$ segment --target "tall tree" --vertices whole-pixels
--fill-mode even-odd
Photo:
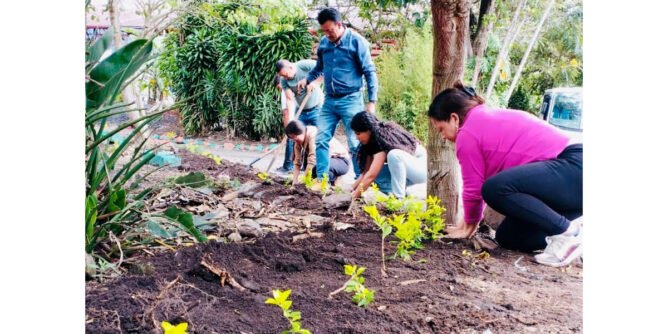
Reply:
[[[485,1],[481,0],[480,11],[478,18],[477,28],[473,36],[473,56],[475,59],[475,63],[471,82],[471,86],[476,87],[478,81],[483,58],[484,53],[487,47],[490,32],[492,31],[495,21],[494,17],[495,7],[495,0],[487,0]]]
[[[538,37],[542,27],[550,12],[556,0],[550,0],[541,18],[539,23],[536,28],[528,46],[527,47],[520,63],[515,73],[511,84],[506,93],[504,97],[504,102],[507,104],[514,90],[518,83],[525,65]]]
[[[433,51],[433,67],[432,98],[445,89],[451,87],[463,77],[466,54],[466,41],[468,37],[471,0],[432,0],[431,4],[433,27],[434,46]],[[456,221],[459,205],[459,186],[460,172],[453,145],[449,142],[442,140],[441,136],[430,125],[428,144],[429,175],[428,186],[428,194],[436,196],[442,200],[447,207],[446,216],[446,221],[453,225]]]
[[[519,21],[520,14],[526,3],[526,0],[519,0],[518,4],[514,13],[511,23],[501,48],[497,56],[494,69],[493,69],[485,94],[485,99],[489,99],[492,93],[498,75],[501,69],[501,66],[507,57],[510,47],[518,35],[525,20]]]

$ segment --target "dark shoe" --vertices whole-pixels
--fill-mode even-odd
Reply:
[[[289,173],[293,171],[293,168],[287,169],[283,167],[279,167],[274,170],[278,173]]]

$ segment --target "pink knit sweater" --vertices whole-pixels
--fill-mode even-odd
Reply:
[[[482,186],[485,180],[506,169],[529,163],[556,158],[569,143],[569,137],[558,129],[535,117],[523,111],[503,109],[492,109],[480,104],[469,111],[456,137],[456,154],[461,166],[463,181],[463,203],[465,211],[464,218],[467,223],[475,223],[481,221],[484,206],[481,191]]]

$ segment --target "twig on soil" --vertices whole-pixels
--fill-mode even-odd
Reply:
[[[155,239],[155,242],[175,252],[176,250],[176,249],[169,245],[163,242],[159,239]]]
[[[329,292],[328,298],[331,299],[337,294],[345,290],[346,286],[348,282],[348,280],[343,286],[334,291],[330,293]]]
[[[220,277],[221,286],[224,286],[226,283],[239,290],[243,292],[247,289],[242,286],[225,270],[221,269],[203,259],[200,263],[201,265],[216,275]]]
[[[534,322],[528,321],[527,321],[516,316],[512,314],[508,314],[508,316],[514,319],[523,324],[528,326],[532,326],[537,324],[537,322],[533,321]]]
[[[428,281],[425,279],[412,279],[414,280],[409,280],[400,282],[399,285],[403,286],[413,284],[424,282]]]
[[[122,249],[121,244],[117,237],[114,235],[112,231],[109,231],[109,235],[110,239],[116,243],[118,247],[120,255],[120,257],[118,263],[116,264],[120,269],[121,264],[123,263],[124,255]]]
[[[161,291],[154,302],[150,309],[148,313],[149,314],[151,319],[154,326],[154,327],[159,328],[159,325],[157,321],[154,316],[154,312],[156,307],[157,307],[159,302],[163,299],[168,290],[172,287],[180,280],[181,276],[178,276],[164,287]]]

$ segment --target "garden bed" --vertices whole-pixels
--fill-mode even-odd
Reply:
[[[279,308],[264,303],[274,289],[292,289],[293,309],[302,312],[302,327],[316,333],[479,333],[488,330],[492,333],[551,333],[582,332],[582,270],[580,265],[559,269],[542,266],[529,261],[530,255],[496,249],[489,258],[479,257],[470,243],[441,240],[427,243],[413,255],[412,261],[392,260],[387,261],[387,278],[381,277],[380,232],[360,210],[348,214],[345,209],[325,209],[318,194],[307,191],[303,186],[290,190],[278,180],[269,185],[263,185],[245,197],[226,202],[230,215],[217,223],[217,228],[208,234],[211,239],[208,243],[159,251],[152,256],[137,252],[123,276],[101,282],[92,280],[86,283],[86,331],[90,333],[161,333],[161,321],[188,322],[188,333],[278,333],[289,327]],[[202,171],[214,178],[224,173],[243,182],[258,181],[253,172],[246,171],[244,166],[224,162],[219,165],[204,157],[179,152],[183,160],[181,170],[169,167],[161,176],[189,171]],[[330,299],[328,294],[345,284],[344,263],[367,267],[365,286],[375,291],[375,300],[366,308],[361,308],[351,301],[349,293],[342,292]],[[261,224],[264,236],[230,243],[229,237],[243,219],[270,220],[268,224]],[[210,267],[227,272],[243,289],[221,284],[220,278]],[[211,195],[217,202],[231,190]],[[393,254],[394,246],[386,244],[386,254]]]

